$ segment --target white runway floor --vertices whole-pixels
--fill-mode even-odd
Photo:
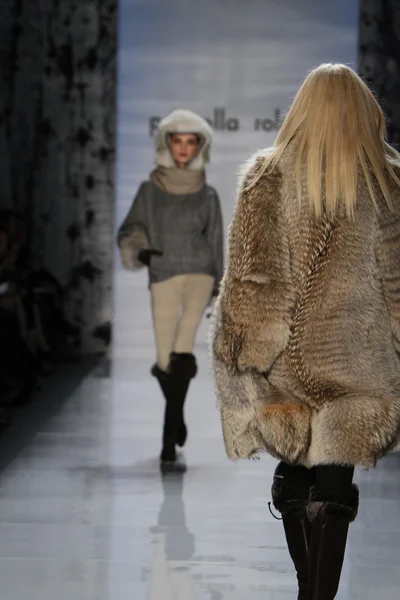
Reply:
[[[129,282],[125,275],[118,275],[120,290],[117,300],[117,323],[114,372],[112,380],[94,374],[85,379],[77,391],[0,476],[0,600],[296,600],[295,574],[286,548],[281,523],[272,519],[267,506],[275,461],[267,457],[258,462],[230,463],[225,457],[206,356],[204,323],[197,350],[200,371],[191,388],[186,412],[191,434],[181,462],[187,465],[186,472],[161,475],[158,460],[163,403],[157,384],[148,374],[153,357],[150,323],[147,307],[147,294],[142,278]],[[351,528],[339,599],[397,600],[400,596],[400,454],[383,460],[375,471],[356,473],[361,493],[360,515]]]

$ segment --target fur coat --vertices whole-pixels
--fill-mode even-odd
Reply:
[[[245,185],[258,169],[265,154],[259,154],[245,167],[229,235],[228,263],[214,311],[211,335],[212,362],[227,454],[232,459],[255,457],[262,450],[288,463],[308,466],[326,464],[374,466],[377,460],[396,446],[400,424],[400,233],[400,193],[393,188],[391,212],[380,200],[380,212],[376,211],[369,196],[364,178],[359,178],[354,222],[349,221],[341,209],[334,219],[311,217],[306,190],[302,190],[303,204],[297,201],[294,174],[294,152],[287,151],[274,171],[263,175],[254,187],[245,191]]]

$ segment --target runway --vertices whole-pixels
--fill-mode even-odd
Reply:
[[[158,461],[163,402],[156,383],[149,375],[153,354],[151,328],[147,305],[147,292],[143,278],[117,273],[116,336],[112,377],[95,368],[51,419],[44,423],[33,440],[0,475],[0,562],[1,600],[156,600],[296,600],[295,576],[285,544],[282,527],[268,512],[272,475],[276,462],[272,458],[234,464],[225,457],[206,353],[206,321],[201,328],[197,349],[200,371],[192,385],[186,411],[190,436],[180,460],[181,470],[161,474]],[[351,527],[339,599],[394,600],[400,595],[400,454],[383,460],[374,472],[356,472],[361,494],[360,516]]]

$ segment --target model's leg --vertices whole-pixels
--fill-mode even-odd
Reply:
[[[352,483],[354,471],[354,467],[330,466],[317,466],[316,471],[316,483],[311,492],[307,512],[311,526],[309,569],[309,584],[307,600],[333,600],[336,596],[339,585],[346,545],[349,523],[356,518],[358,507],[358,488]]]
[[[295,567],[299,586],[298,600],[306,600],[308,576],[308,555],[310,535],[310,524],[306,514],[306,510],[311,488],[315,483],[315,470],[299,466],[292,466],[281,462],[276,469],[272,489],[272,497],[275,508],[281,512],[283,524],[289,552]]]
[[[183,276],[171,277],[165,281],[151,285],[151,294],[153,322],[157,352],[157,365],[162,371],[167,371],[169,365],[170,355],[174,348],[178,325],[179,317],[182,305],[183,297]]]
[[[211,276],[199,274],[185,275],[182,303],[182,315],[179,321],[177,334],[174,349],[175,353],[179,354],[183,353],[185,354],[192,353],[198,328],[205,311],[210,301],[214,284],[214,280]]]
[[[160,457],[163,462],[174,462],[176,458],[175,446],[180,422],[180,411],[171,387],[170,358],[174,346],[183,294],[183,279],[181,275],[151,286],[153,319],[157,350],[157,362],[152,369],[152,373],[158,380],[166,401],[163,434],[163,449]]]
[[[174,350],[171,356],[170,370],[174,383],[174,392],[180,408],[180,425],[178,433],[177,442],[180,446],[184,446],[187,436],[187,428],[184,419],[184,405],[190,382],[197,372],[196,360],[192,353],[198,328],[205,311],[210,301],[215,279],[207,275],[194,275],[186,275],[183,290],[182,315],[179,321]]]

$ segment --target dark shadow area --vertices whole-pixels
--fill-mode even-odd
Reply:
[[[29,444],[36,435],[43,427],[46,422],[61,409],[84,378],[97,366],[101,367],[100,356],[91,355],[86,357],[82,357],[79,362],[65,365],[47,378],[44,387],[34,393],[29,404],[14,410],[14,416],[12,424],[0,434],[0,472],[12,461],[25,446]]]
[[[37,432],[48,418],[62,406],[85,375],[97,364],[101,365],[98,376],[107,376],[110,366],[99,361],[100,354],[107,352],[111,342],[115,170],[115,121],[117,1],[111,0],[37,3],[30,0],[4,0],[0,5],[0,35],[2,46],[0,54],[0,170],[2,183],[0,193],[0,466],[4,467]]]

